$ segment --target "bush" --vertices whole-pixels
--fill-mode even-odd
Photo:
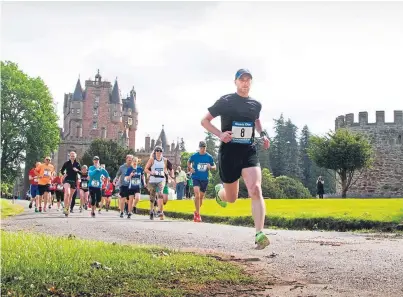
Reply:
[[[280,176],[276,178],[275,177],[275,182],[284,194],[283,198],[289,198],[293,199],[300,198],[312,198],[312,196],[307,188],[303,186],[301,182],[289,177],[285,176]]]

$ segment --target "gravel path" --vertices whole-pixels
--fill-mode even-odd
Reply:
[[[212,251],[249,259],[271,285],[266,291],[254,296],[311,296],[364,296],[403,297],[403,239],[402,235],[384,234],[369,234],[309,231],[265,230],[273,243],[266,249],[262,251],[254,250],[254,228],[192,222],[179,220],[151,221],[145,216],[133,215],[131,220],[119,218],[116,211],[104,212],[95,218],[91,218],[88,211],[81,213],[77,211],[66,218],[62,213],[52,209],[45,213],[35,213],[29,209],[27,201],[16,201],[27,209],[22,214],[2,221],[2,230],[23,230],[58,235],[73,234],[80,238],[92,239],[122,243],[155,244],[182,250],[196,250],[200,252],[208,252]]]

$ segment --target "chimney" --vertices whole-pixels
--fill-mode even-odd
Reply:
[[[145,138],[145,151],[148,152],[151,150],[150,145],[150,137],[148,134]]]

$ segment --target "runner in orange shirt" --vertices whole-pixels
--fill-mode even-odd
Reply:
[[[51,159],[49,156],[45,157],[45,162],[37,166],[35,171],[38,177],[38,181],[39,197],[40,195],[39,202],[39,212],[41,212],[42,208],[42,199],[44,202],[44,206],[43,211],[46,212],[46,207],[49,194],[50,194],[49,185],[54,174],[54,166],[50,163]]]

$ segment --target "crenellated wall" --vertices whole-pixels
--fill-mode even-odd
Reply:
[[[368,112],[359,112],[358,117],[358,122],[355,122],[353,113],[351,113],[337,117],[335,123],[336,130],[340,128],[346,128],[353,131],[362,133],[367,136],[373,146],[375,153],[375,159],[372,168],[363,173],[354,185],[348,190],[348,197],[403,197],[403,110],[394,110],[394,122],[385,122],[385,111],[376,111],[376,123],[368,123]],[[339,184],[336,191],[341,192]]]

